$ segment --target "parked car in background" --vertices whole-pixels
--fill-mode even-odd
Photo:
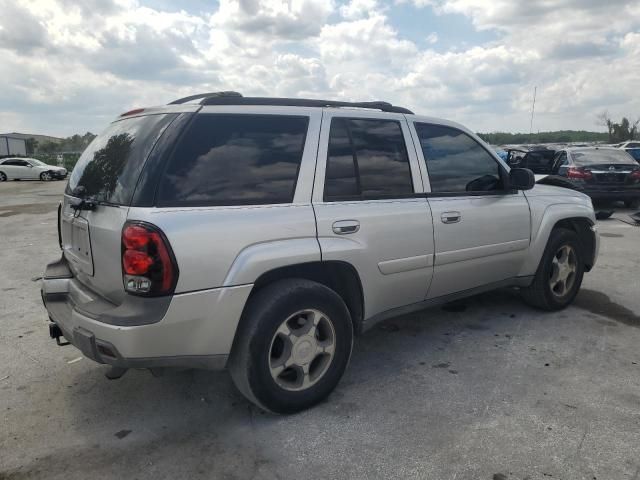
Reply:
[[[507,162],[511,167],[524,168],[530,169],[535,175],[543,175],[552,173],[554,158],[556,151],[545,147],[541,147],[527,151],[516,149],[512,149],[508,150]]]
[[[550,311],[564,309],[575,299],[584,275],[596,262],[599,242],[591,200],[578,191],[534,183],[533,174],[525,169],[510,169],[474,132],[451,121],[418,115],[385,102],[352,103],[321,100],[243,97],[235,92],[187,97],[165,106],[131,111],[120,116],[87,147],[72,173],[59,209],[58,223],[61,258],[47,266],[42,283],[42,297],[49,316],[51,337],[66,339],[92,360],[114,366],[111,377],[122,375],[126,368],[194,367],[215,369],[227,366],[236,385],[248,399],[272,412],[291,413],[317,404],[335,388],[349,362],[354,337],[385,319],[500,287],[517,286],[528,304]]]
[[[640,166],[631,155],[621,149],[605,147],[587,147],[585,148],[569,148],[558,151],[555,155],[551,173],[564,177],[577,189],[588,195],[595,200],[622,200],[628,208],[640,208]]]
[[[640,141],[629,141],[621,143],[621,144],[617,147],[624,150],[632,156],[636,161],[640,163]]]
[[[16,157],[18,158],[6,158],[0,160],[0,181],[15,180],[34,180],[49,181],[55,179],[63,179],[67,177],[67,172],[66,168],[46,164],[37,159]]]

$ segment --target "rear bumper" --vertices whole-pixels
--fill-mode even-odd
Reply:
[[[625,200],[631,200],[635,199],[640,198],[640,189],[626,190],[590,190],[586,189],[581,191],[588,196],[593,199]]]
[[[63,260],[49,264],[42,281],[42,298],[50,318],[61,330],[66,340],[80,350],[87,357],[97,362],[125,368],[185,367],[190,368],[220,369],[225,367],[240,316],[251,289],[251,285],[213,289],[177,295],[164,299],[167,304],[165,311],[159,310],[154,298],[127,297],[122,305],[111,304],[87,289],[73,276]],[[147,301],[149,316],[145,316],[145,305]],[[127,301],[135,298],[131,306]]]

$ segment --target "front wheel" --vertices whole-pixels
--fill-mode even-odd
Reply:
[[[640,198],[635,198],[633,199],[626,200],[625,199],[624,204],[626,208],[631,208],[635,209],[640,208]]]
[[[52,176],[50,172],[42,172],[40,175],[40,180],[43,181],[51,181],[53,177]]]
[[[537,308],[551,311],[563,309],[573,301],[581,285],[584,272],[584,259],[581,245],[578,236],[574,231],[562,228],[557,228],[552,231],[532,284],[525,288],[521,289],[523,299],[529,304]]]
[[[337,385],[348,363],[352,351],[353,331],[349,311],[340,296],[322,284],[302,279],[289,279],[279,281],[261,289],[251,297],[242,318],[229,361],[229,370],[236,386],[248,399],[264,409],[275,413],[288,414],[309,408],[326,398]]]
[[[7,177],[5,173],[4,172],[0,172],[0,182],[2,182],[7,181]]]

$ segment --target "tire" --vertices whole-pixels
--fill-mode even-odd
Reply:
[[[228,363],[230,373],[236,386],[245,397],[263,409],[277,414],[290,414],[309,408],[326,398],[335,388],[343,374],[350,358],[353,342],[353,327],[348,309],[339,295],[322,284],[302,279],[286,279],[270,284],[251,296],[243,314]],[[313,333],[307,330],[314,322],[318,324]]]
[[[40,175],[40,180],[43,181],[51,181],[53,178],[50,172],[42,172]]]
[[[7,177],[5,173],[0,171],[0,182],[4,182],[7,181]]]
[[[624,203],[625,207],[628,208],[636,209],[640,208],[640,198],[633,198],[635,199],[625,200]]]
[[[584,273],[584,255],[579,238],[574,231],[562,228],[555,228],[551,234],[533,281],[531,285],[520,290],[525,302],[536,308],[549,311],[555,311],[563,309],[572,303],[580,288]],[[561,280],[564,276],[564,287]]]

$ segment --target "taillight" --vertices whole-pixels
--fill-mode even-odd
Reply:
[[[582,167],[570,167],[567,171],[567,178],[578,179],[587,180],[592,178],[592,174],[591,171],[586,169]]]
[[[154,296],[170,294],[174,291],[178,276],[178,269],[170,246],[164,234],[156,227],[150,224],[142,222],[125,223],[122,233],[122,266],[124,286],[126,291],[132,294]]]
[[[640,169],[639,169],[632,171],[630,175],[628,176],[632,179],[636,180],[640,180]]]

